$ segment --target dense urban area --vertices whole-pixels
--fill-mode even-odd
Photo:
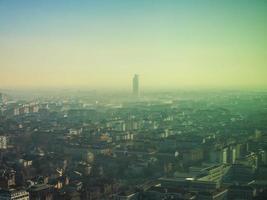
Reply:
[[[28,95],[22,92],[16,94],[1,92],[0,106],[0,199],[39,200],[89,200],[100,199],[131,200],[146,199],[151,200],[164,199],[189,200],[194,199],[205,200],[234,199],[251,200],[267,199],[267,93],[262,91],[201,91],[153,92],[141,95],[117,93],[104,94],[93,91],[70,92],[67,90],[60,93],[56,92]]]

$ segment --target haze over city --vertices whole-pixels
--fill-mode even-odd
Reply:
[[[0,200],[267,200],[267,5],[267,0],[0,0]]]
[[[119,0],[109,1],[72,1],[52,0],[40,1],[32,0],[18,1],[0,0],[0,88],[64,88],[115,89],[130,89],[132,76],[136,73],[140,75],[140,84],[143,89],[210,88],[233,88],[237,89],[258,88],[265,89],[267,85],[266,77],[267,71],[266,61],[267,31],[267,1],[262,0],[254,1],[244,0],[226,1],[215,1],[209,0],[195,1],[191,0],[171,1],[138,0],[132,1]]]

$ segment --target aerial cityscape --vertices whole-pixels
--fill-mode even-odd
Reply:
[[[0,200],[267,200],[267,194],[267,1],[238,0],[234,1],[192,0],[163,1],[151,0],[144,1],[106,0],[102,1],[90,0],[24,0],[0,0]]]

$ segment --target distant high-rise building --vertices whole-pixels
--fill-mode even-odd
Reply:
[[[138,96],[139,94],[139,75],[135,74],[133,78],[132,85],[133,83],[132,87],[133,85],[133,94],[134,96]]]
[[[0,104],[5,104],[8,100],[8,98],[6,94],[2,93],[0,93]]]
[[[3,99],[3,95],[4,94],[0,93],[0,103],[2,103]]]

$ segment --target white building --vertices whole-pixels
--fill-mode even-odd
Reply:
[[[0,200],[27,200],[31,199],[29,197],[29,193],[26,191],[24,190],[20,190],[11,189],[7,190],[0,190]]]
[[[0,149],[7,149],[7,136],[0,136]]]

